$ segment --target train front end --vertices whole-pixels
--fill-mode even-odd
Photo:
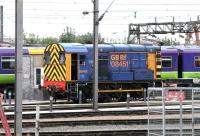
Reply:
[[[65,51],[62,45],[58,44],[50,44],[45,48],[44,55],[44,82],[43,87],[47,89],[52,88],[56,89],[57,90],[64,91],[65,93],[66,83],[66,60]]]

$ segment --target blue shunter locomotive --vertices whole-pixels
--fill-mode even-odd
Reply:
[[[149,86],[155,80],[160,79],[161,70],[160,49],[158,46],[150,45],[122,44],[99,44],[98,46],[99,54],[98,58],[99,60],[98,65],[99,63],[99,90],[98,88],[99,96],[99,100],[103,101],[111,98],[124,99],[126,95],[126,92],[129,92],[132,97],[136,98],[140,98],[143,94],[143,90]],[[79,91],[82,91],[84,101],[87,98],[91,98],[92,96],[91,89],[92,91],[93,69],[93,45],[88,44],[68,43],[60,43],[58,44],[52,44],[47,46],[44,51],[44,84],[43,88],[46,90],[50,90],[55,93],[63,93],[70,99],[77,100]]]

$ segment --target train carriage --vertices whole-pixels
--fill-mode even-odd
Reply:
[[[200,48],[196,49],[187,49],[182,51],[182,78],[195,78],[200,79]]]
[[[99,54],[99,90],[100,98],[103,99],[108,96],[112,97],[117,98],[124,96],[124,92],[130,92],[133,97],[138,93],[143,94],[143,89],[148,87],[153,81],[160,78],[160,73],[161,67],[159,66],[160,62],[159,63],[160,59],[159,48],[156,46],[134,45],[128,44],[98,44]],[[65,94],[72,99],[77,99],[79,91],[82,91],[83,95],[83,98],[91,98],[92,83],[93,75],[93,45],[89,45],[67,43],[62,43],[58,44],[53,44],[49,45],[45,48],[44,55],[44,89],[48,90],[53,93],[61,93]]]
[[[161,49],[162,68],[161,77],[162,79],[175,78],[173,79],[178,78],[178,71],[180,71],[180,66],[179,68],[178,61],[180,64],[180,60],[178,60],[179,56],[178,58],[179,54],[179,50],[175,48],[163,47]]]
[[[12,90],[12,91],[14,90],[15,76],[15,52],[14,48],[8,47],[1,47],[0,50],[0,82],[1,90],[0,90],[2,93],[5,89],[8,90]],[[28,51],[27,49],[23,49],[23,55],[28,55]]]
[[[177,83],[177,85],[184,86],[188,86],[194,85],[194,81],[197,82],[199,81],[200,77],[200,49],[198,46],[192,45],[194,46],[176,46],[170,47],[172,46],[162,47],[161,50],[162,66],[161,79],[164,81]]]
[[[42,76],[42,70],[43,58],[44,47],[23,47],[23,88],[23,98],[26,99],[37,99],[36,92],[40,92],[38,91],[37,91],[36,87],[43,82],[41,78]],[[0,47],[0,92],[3,93],[7,93],[8,96],[9,92],[12,96],[14,96],[15,90],[14,86],[15,84],[15,48],[13,47]]]

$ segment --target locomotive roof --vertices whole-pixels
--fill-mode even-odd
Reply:
[[[99,52],[114,52],[114,47],[110,44],[98,44],[98,48]],[[88,51],[91,51],[93,48],[93,44],[86,44],[83,46],[87,47]]]
[[[159,48],[158,46],[154,46],[134,44],[98,44],[99,53],[100,52],[146,52],[146,51],[150,52],[154,52]],[[60,43],[61,46],[62,44],[63,48],[64,46],[65,52],[84,53],[92,51],[93,47],[93,44],[88,44],[72,43]]]
[[[113,48],[114,46],[114,51],[117,52],[130,52],[131,50],[130,51],[130,46],[126,44],[112,44]]]
[[[87,53],[88,51],[86,47],[84,46],[82,45],[84,44],[76,43],[58,43],[63,46],[65,50],[65,52],[72,53],[70,52],[77,53]]]
[[[142,52],[147,52],[145,51],[151,52],[155,52],[155,51],[160,49],[160,47],[158,46],[152,45],[148,45],[134,44],[128,44],[130,47],[130,51],[135,52],[135,51]]]

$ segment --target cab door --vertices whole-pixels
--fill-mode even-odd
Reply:
[[[72,59],[71,54],[67,54],[65,55],[66,59],[66,81],[71,81],[71,57]]]
[[[71,80],[77,80],[78,78],[78,55],[76,54],[71,54]]]

